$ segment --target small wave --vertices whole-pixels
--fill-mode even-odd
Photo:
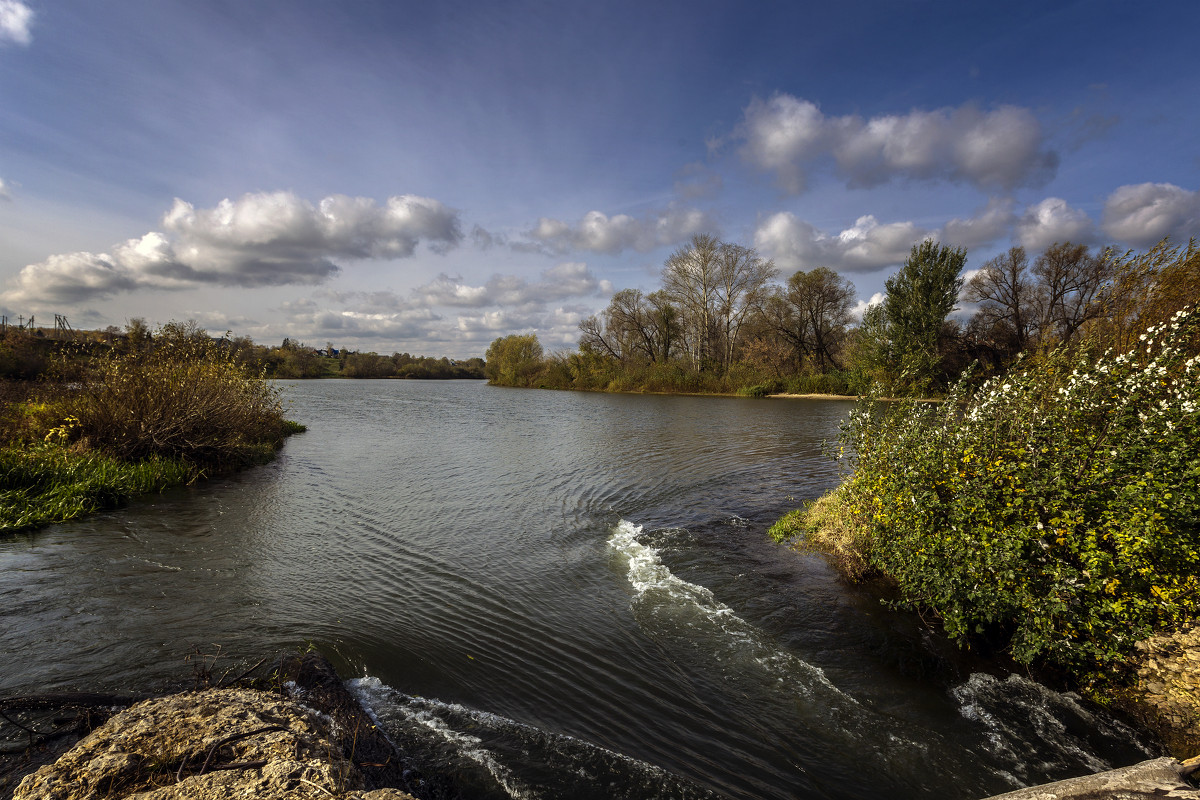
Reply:
[[[138,559],[148,565],[169,571],[178,572],[183,571],[182,567],[165,564],[154,560],[143,558]]]
[[[650,606],[656,622],[663,623],[665,614],[670,614],[672,610],[682,614],[690,636],[697,636],[694,617],[711,625],[721,644],[763,668],[774,680],[783,681],[785,677],[803,676],[807,681],[795,688],[807,696],[816,685],[846,701],[856,702],[829,681],[823,670],[790,653],[780,649],[755,627],[737,615],[732,608],[718,600],[708,588],[680,579],[662,561],[659,551],[641,541],[643,527],[621,519],[608,541],[608,546],[625,558],[628,564],[627,578],[635,591],[634,603]],[[664,609],[663,600],[675,608]]]
[[[1081,770],[1096,772],[1113,768],[1113,761],[1153,757],[1153,753],[1142,743],[1131,728],[1097,710],[1089,710],[1075,694],[1058,692],[1016,674],[1003,679],[977,672],[951,691],[951,695],[959,703],[961,716],[982,726],[994,756],[1022,783],[1039,780],[1046,776]],[[1107,759],[1101,753],[1111,754]]]
[[[479,766],[504,793],[515,800],[549,797],[659,798],[713,798],[711,793],[658,767],[568,735],[550,732],[489,712],[432,699],[404,694],[369,676],[347,684],[385,731],[412,747],[412,734],[424,731],[427,746],[431,737],[435,749],[449,747],[450,754],[443,764],[431,765],[431,770],[463,758]]]

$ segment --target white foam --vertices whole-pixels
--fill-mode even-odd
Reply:
[[[431,712],[412,709],[404,706],[399,706],[400,710],[411,720],[422,725],[435,733],[454,746],[459,753],[485,768],[503,789],[515,800],[535,800],[540,796],[525,786],[483,746],[479,738],[454,730],[444,721]]]
[[[512,734],[527,742],[541,742],[549,751],[571,758],[570,754],[583,752],[621,764],[632,774],[640,775],[647,786],[662,785],[674,779],[670,773],[656,766],[566,734],[548,732],[500,715],[434,699],[407,695],[393,689],[375,677],[365,676],[346,684],[377,722],[376,710],[391,709],[401,714],[406,720],[420,725],[454,747],[455,751],[485,768],[510,796],[519,800],[540,797],[536,791],[519,780],[484,747],[481,739],[454,729],[443,717],[448,716],[468,720],[467,727],[485,729]],[[573,772],[589,781],[597,779],[580,764]]]
[[[684,612],[699,612],[700,618],[713,624],[724,640],[777,679],[792,678],[798,674],[807,676],[813,683],[795,686],[801,694],[808,695],[812,685],[816,684],[855,704],[854,700],[831,683],[823,670],[775,646],[759,630],[736,614],[732,608],[719,601],[708,588],[680,579],[662,561],[659,551],[639,540],[644,527],[621,519],[608,540],[608,546],[628,560],[627,578],[636,592],[634,603],[667,600],[678,604]]]
[[[1075,718],[1106,737],[1135,745],[1150,754],[1140,743],[1132,730],[1114,719],[1103,718],[1084,707],[1076,695],[1057,692],[1019,675],[1010,675],[1003,681],[989,674],[975,673],[950,693],[959,703],[961,716],[982,726],[995,754],[1011,765],[1014,771],[1026,776],[1033,775],[1028,766],[1046,772],[1060,769],[1066,765],[1078,764],[1093,772],[1111,769],[1112,765],[1092,752],[1089,746],[1070,730],[1063,718]]]

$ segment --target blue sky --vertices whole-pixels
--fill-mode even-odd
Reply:
[[[497,335],[534,331],[550,349],[574,346],[579,320],[605,307],[616,289],[656,289],[664,258],[699,231],[755,247],[782,272],[829,265],[853,281],[865,305],[916,243],[929,235],[969,250],[969,270],[1015,243],[1037,252],[1057,240],[1143,249],[1166,235],[1180,241],[1200,232],[1200,65],[1192,49],[1200,8],[1196,2],[636,2],[170,2],[166,0],[0,0],[0,314],[65,314],[76,328],[188,319],[272,345],[286,336],[317,345],[464,357],[480,355]]]

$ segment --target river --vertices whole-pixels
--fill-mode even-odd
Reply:
[[[417,773],[449,776],[465,798],[863,798],[971,798],[1136,761],[1150,754],[1123,724],[1028,679],[987,672],[906,614],[890,611],[875,596],[841,585],[821,559],[772,544],[764,531],[777,516],[837,484],[838,468],[822,451],[852,406],[847,401],[610,395],[502,389],[476,382],[310,381],[281,384],[290,414],[310,430],[289,440],[276,462],[238,475],[149,497],[113,512],[0,540],[0,694],[66,689],[145,691],[178,682],[207,653],[219,671],[247,666],[263,654],[311,645],[332,658],[396,740],[410,751]]]

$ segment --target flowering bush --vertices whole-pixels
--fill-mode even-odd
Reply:
[[[944,403],[863,404],[843,427],[842,444],[854,469],[842,494],[866,533],[861,537],[869,563],[896,581],[907,605],[937,612],[951,637],[988,632],[1009,634],[1013,656],[1023,664],[1041,660],[1067,668],[1091,683],[1115,676],[1137,639],[1197,617],[1200,606],[1200,360],[1195,353],[1200,314],[1185,308],[1165,324],[1147,330],[1135,350],[1093,358],[1058,350],[970,392],[962,380]]]

